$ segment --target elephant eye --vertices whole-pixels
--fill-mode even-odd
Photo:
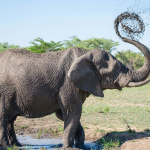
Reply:
[[[106,61],[103,65],[104,68],[108,68],[108,63]]]

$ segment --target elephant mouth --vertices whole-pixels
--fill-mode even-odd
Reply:
[[[120,92],[122,89],[122,87],[117,83],[115,83],[116,89],[118,89]]]

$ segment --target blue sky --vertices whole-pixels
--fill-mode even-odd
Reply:
[[[46,42],[52,41],[56,42],[66,40],[71,36],[75,35],[82,40],[94,37],[97,38],[102,38],[102,37],[114,40],[115,41],[119,41],[120,45],[117,49],[120,50],[132,49],[134,51],[139,52],[134,46],[122,42],[120,38],[115,34],[114,25],[114,21],[117,16],[125,11],[130,7],[130,10],[136,11],[140,11],[145,8],[150,7],[150,0],[127,0],[123,1],[119,0],[107,0],[103,1],[99,0],[77,0],[73,1],[69,0],[25,0],[26,1],[16,0],[11,1],[9,0],[0,0],[0,23],[1,21],[0,30],[0,42],[7,42],[10,44],[14,44],[19,45],[23,47],[29,46],[29,42],[38,37],[43,38]],[[140,42],[150,47],[150,25],[146,26],[146,30],[144,35]],[[148,20],[149,22],[147,15],[150,14],[150,9],[144,13],[141,14],[141,18],[143,16],[147,24]]]

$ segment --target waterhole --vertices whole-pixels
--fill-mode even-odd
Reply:
[[[42,148],[46,148],[48,150],[56,149],[55,150],[58,148],[61,148],[63,145],[62,139],[35,139],[28,135],[18,135],[17,137],[20,143],[24,144],[24,146],[20,148],[23,149],[24,149],[24,148],[30,150],[38,149]],[[98,145],[94,142],[89,141],[85,141],[85,145],[88,149],[92,150],[90,149],[101,149],[99,145]]]

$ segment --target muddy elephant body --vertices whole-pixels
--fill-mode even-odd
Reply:
[[[1,65],[0,80],[0,143],[1,147],[7,147],[11,145],[15,145],[19,146],[21,145],[17,140],[14,129],[13,123],[17,116],[23,116],[29,118],[35,118],[44,116],[55,112],[58,118],[64,121],[64,131],[63,140],[64,148],[72,147],[75,139],[75,146],[79,148],[84,148],[84,131],[80,123],[80,119],[82,110],[82,105],[90,93],[96,96],[103,97],[103,90],[108,89],[116,89],[121,90],[122,87],[128,86],[131,84],[140,86],[147,83],[149,81],[142,81],[148,76],[149,62],[146,61],[143,66],[146,70],[142,71],[141,69],[136,72],[127,68],[110,54],[104,50],[96,49],[90,51],[74,47],[66,50],[41,54],[36,54],[23,49],[10,49],[0,54],[0,63]],[[146,52],[146,57],[150,57],[149,51]]]
[[[64,140],[63,142],[66,147],[71,147],[75,140],[70,140],[75,137],[76,141],[76,146],[80,145],[84,146],[84,132],[81,125],[79,121],[81,115],[82,105],[85,100],[86,96],[89,96],[88,92],[81,90],[71,83],[70,78],[66,75],[73,61],[82,55],[88,53],[89,51],[76,48],[71,48],[71,49],[48,53],[42,54],[36,54],[28,51],[24,49],[11,49],[4,52],[0,54],[1,71],[0,78],[0,135],[0,147],[6,147],[14,145],[21,146],[16,137],[13,123],[17,116],[23,116],[29,118],[36,118],[44,116],[55,112],[57,117],[65,122],[64,127],[66,131],[64,133]],[[78,133],[79,136],[76,136],[74,132]],[[68,128],[68,124],[73,125]],[[70,134],[70,129],[73,133]]]

